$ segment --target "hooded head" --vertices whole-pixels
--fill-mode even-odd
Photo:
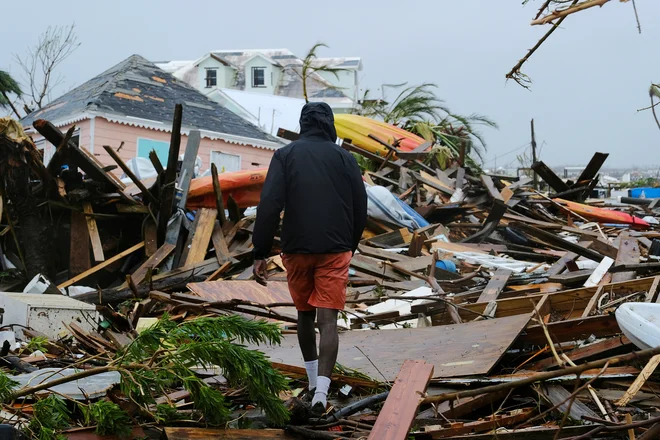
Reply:
[[[300,120],[300,137],[318,137],[335,143],[337,136],[334,124],[334,118],[332,110],[328,104],[323,102],[309,102],[302,108]]]

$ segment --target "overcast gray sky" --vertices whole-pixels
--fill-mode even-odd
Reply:
[[[643,31],[638,35],[631,3],[610,2],[602,8],[588,10],[568,18],[522,69],[535,81],[528,92],[503,76],[549,28],[529,24],[541,2],[537,0],[523,8],[521,0],[411,0],[404,2],[365,0],[302,1],[116,0],[111,2],[34,0],[29,3],[4,0],[0,41],[4,42],[0,58],[0,67],[21,76],[10,52],[23,53],[49,25],[75,23],[82,46],[60,67],[67,83],[61,93],[83,82],[134,53],[152,60],[193,59],[215,49],[287,48],[302,56],[318,40],[330,45],[320,56],[360,56],[363,60],[362,84],[374,90],[384,83],[437,83],[439,95],[454,112],[466,114],[475,112],[489,116],[501,126],[499,131],[484,129],[488,147],[486,166],[511,164],[529,142],[529,119],[535,118],[538,144],[543,146],[541,156],[550,165],[586,163],[595,150],[611,153],[605,167],[659,164],[660,133],[649,111],[637,113],[636,109],[649,105],[648,90],[651,81],[660,82],[660,58],[656,55],[660,34],[659,20],[660,2],[656,0],[636,0]]]

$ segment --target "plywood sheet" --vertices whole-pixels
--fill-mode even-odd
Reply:
[[[426,328],[386,330],[357,330],[341,333],[338,362],[344,366],[358,370],[377,380],[384,379],[371,363],[375,364],[388,381],[393,381],[405,360],[412,359],[422,360],[434,365],[434,378],[488,374],[529,321],[530,315],[526,314],[503,318]],[[303,362],[296,335],[285,335],[281,346],[276,347],[264,345],[258,348],[269,356],[273,361],[302,367]]]
[[[268,286],[263,286],[254,281],[231,281],[219,280],[217,281],[191,283],[187,286],[193,293],[210,302],[224,302],[236,299],[254,302],[261,304],[268,304],[278,302],[293,302],[286,282],[278,282],[272,281],[268,283]]]

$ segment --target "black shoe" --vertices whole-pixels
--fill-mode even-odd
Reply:
[[[318,402],[312,406],[311,411],[311,416],[318,419],[323,417],[326,413],[326,409],[325,405],[321,402]]]
[[[312,388],[314,389],[306,389],[308,390],[302,392],[299,397],[303,402],[312,404],[311,403],[315,394],[316,388]]]

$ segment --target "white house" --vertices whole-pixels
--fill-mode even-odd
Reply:
[[[180,61],[156,62],[157,66],[191,85],[212,99],[223,94],[213,93],[217,89],[235,89],[253,94],[274,95],[300,99],[304,97],[301,70],[304,61],[287,49],[266,49],[262,50],[219,50],[210,52],[195,61]],[[336,113],[348,113],[357,106],[358,73],[362,68],[361,58],[320,58],[315,62],[342,70],[336,73],[320,72],[310,75],[307,82],[307,92],[310,100],[327,102]]]

